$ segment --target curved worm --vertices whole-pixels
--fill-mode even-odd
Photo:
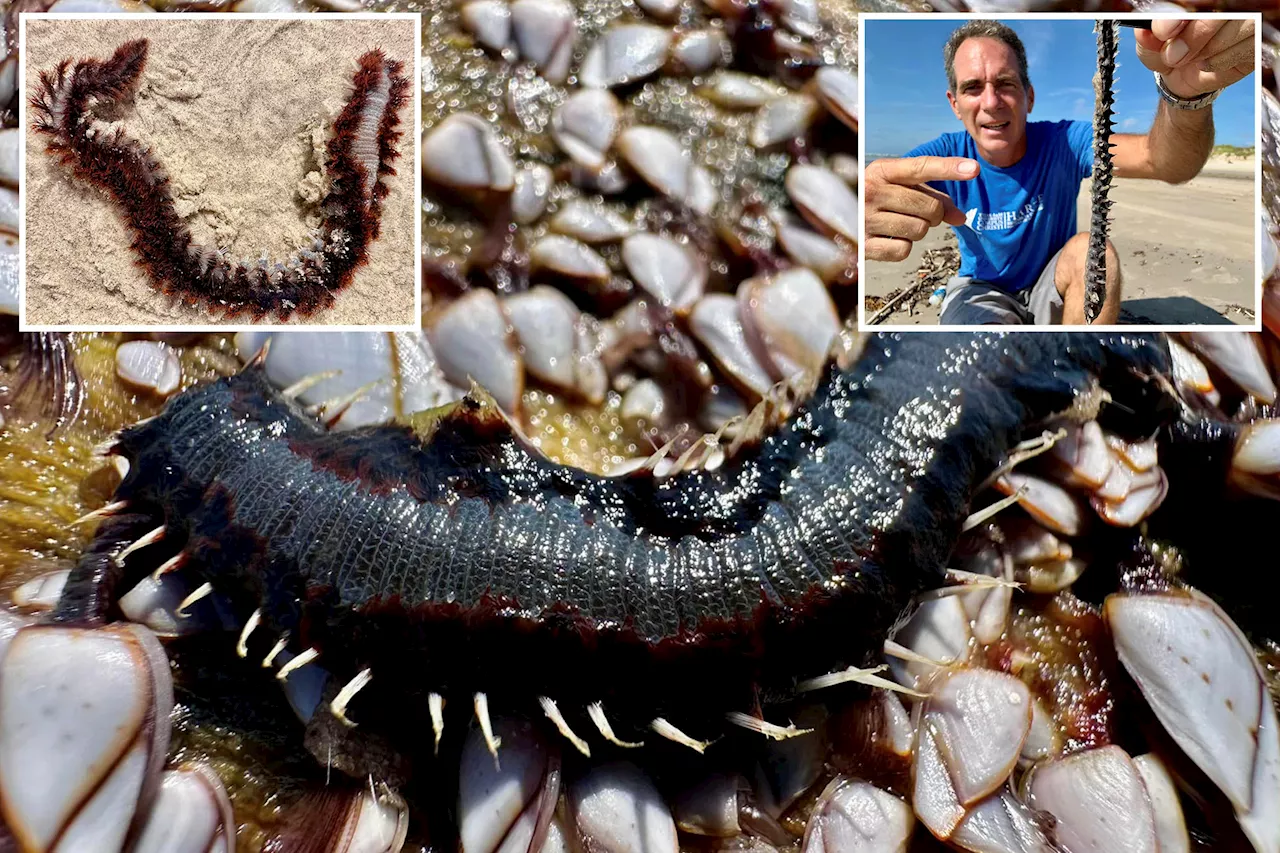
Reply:
[[[112,450],[130,460],[129,472],[115,497],[129,508],[106,524],[69,582],[59,613],[62,620],[101,620],[117,595],[158,562],[175,556],[194,586],[206,583],[229,601],[241,625],[257,610],[249,645],[259,656],[283,637],[293,652],[316,648],[322,666],[344,679],[369,670],[374,678],[349,707],[359,722],[423,711],[428,691],[463,695],[482,690],[492,705],[544,696],[581,711],[596,700],[635,715],[677,708],[684,718],[793,697],[797,680],[843,665],[866,665],[917,592],[937,585],[976,488],[1025,434],[1101,387],[1119,405],[1106,407],[1121,431],[1147,436],[1173,415],[1147,397],[1167,400],[1169,356],[1162,339],[1129,335],[917,335],[873,337],[849,369],[829,366],[812,397],[775,432],[752,441],[715,471],[692,471],[659,481],[646,473],[611,479],[556,465],[529,449],[492,404],[472,396],[457,405],[427,436],[388,426],[332,434],[271,388],[257,368],[182,394],[157,418],[122,432]],[[110,556],[162,523],[163,539],[131,554],[122,570]]]
[[[231,317],[247,312],[257,319],[272,314],[286,320],[295,313],[307,316],[334,303],[334,294],[350,283],[355,270],[368,260],[368,246],[378,237],[383,200],[389,191],[381,179],[394,173],[400,109],[407,101],[410,87],[400,62],[391,61],[376,49],[363,55],[353,79],[353,92],[335,122],[324,165],[331,184],[322,202],[322,221],[309,247],[298,250],[284,262],[234,261],[216,247],[197,244],[175,206],[168,177],[148,146],[101,117],[116,112],[137,91],[146,63],[149,41],[141,39],[122,44],[108,60],[62,61],[55,70],[42,72],[32,103],[35,130],[51,137],[46,148],[81,178],[107,191],[121,210],[134,238],[132,248],[154,286],[188,304]]]

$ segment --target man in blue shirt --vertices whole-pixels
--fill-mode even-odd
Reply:
[[[960,246],[961,268],[948,284],[940,323],[963,325],[1012,324],[1084,324],[1085,265],[1088,233],[1077,233],[1076,204],[1081,180],[1092,175],[1094,131],[1090,122],[1027,122],[1036,96],[1028,76],[1025,49],[1013,30],[994,20],[973,20],[955,30],[944,49],[949,104],[965,128],[917,147],[901,158],[878,160],[866,168],[863,184],[866,258],[901,262],[929,229],[945,222],[954,228]],[[1220,90],[1250,74],[1254,66],[1254,20],[1154,20],[1151,30],[1136,30],[1139,59],[1155,73],[1159,100],[1154,124],[1146,135],[1112,134],[1114,175],[1183,183],[1200,172],[1213,146],[1212,101]],[[1121,280],[1118,255],[1108,240],[1106,268],[1107,296],[1095,323],[1114,324],[1119,316]]]

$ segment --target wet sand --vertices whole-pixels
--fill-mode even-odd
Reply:
[[[1179,186],[1144,180],[1117,180],[1109,196],[1113,200],[1111,238],[1120,255],[1123,284],[1122,309],[1158,324],[1252,324],[1255,301],[1254,235],[1257,221],[1254,199],[1255,159],[1214,157],[1196,179]],[[950,227],[939,227],[915,246],[910,257],[901,263],[866,261],[861,281],[866,297],[881,297],[914,283],[925,250],[953,243],[943,241]],[[921,300],[911,312],[905,304],[883,321],[887,325],[937,325],[938,309]],[[1087,225],[1091,182],[1084,181],[1078,200],[1078,224]]]
[[[191,20],[140,17],[123,20],[28,21],[25,90],[32,91],[39,72],[66,58],[107,57],[127,39],[149,38],[147,63],[136,99],[121,117],[127,132],[150,145],[171,178],[176,207],[200,243],[225,248],[233,258],[282,260],[308,242],[321,217],[322,169],[331,122],[347,102],[358,57],[377,46],[413,74],[416,20]],[[252,322],[247,314],[229,321],[164,296],[137,265],[122,212],[105,194],[77,179],[45,152],[46,137],[28,131],[25,141],[26,251],[26,323],[39,325],[188,327]],[[379,238],[370,245],[369,259],[329,309],[289,322],[310,325],[417,325],[416,296],[414,112],[412,102],[401,108],[398,174],[389,178]]]

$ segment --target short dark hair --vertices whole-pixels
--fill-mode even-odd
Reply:
[[[957,81],[954,66],[955,53],[964,41],[971,38],[990,38],[1003,42],[1013,50],[1017,60],[1021,81],[1025,89],[1029,89],[1030,85],[1025,48],[1017,34],[1009,27],[997,21],[991,20],[971,20],[958,28],[951,34],[944,48],[944,61],[950,92],[956,93]]]

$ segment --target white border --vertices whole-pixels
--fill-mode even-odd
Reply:
[[[865,90],[868,78],[865,52],[866,22],[878,20],[913,20],[921,23],[948,20],[963,21],[977,19],[1006,21],[1011,20],[1142,20],[1163,19],[1186,20],[1253,19],[1257,24],[1255,32],[1255,66],[1253,76],[1255,127],[1255,208],[1254,275],[1255,285],[1254,320],[1251,325],[1194,324],[1182,325],[1074,325],[978,326],[952,325],[866,325],[865,294],[859,287],[858,326],[861,331],[924,332],[949,331],[988,331],[1055,332],[1075,330],[1126,332],[1174,331],[1241,332],[1260,332],[1262,328],[1262,278],[1261,274],[1262,218],[1262,151],[1261,142],[1262,12],[1207,13],[1168,13],[1134,12],[1098,14],[1064,13],[1007,13],[921,15],[917,13],[865,13],[860,15],[859,36],[859,103],[866,105]],[[858,252],[859,282],[865,266],[865,208],[859,204],[858,232],[861,237]],[[863,186],[866,163],[866,133],[861,131],[858,135],[859,187]],[[1157,97],[1153,84],[1151,97]]]
[[[158,331],[228,333],[264,329],[280,330],[399,332],[421,330],[423,276],[420,255],[422,242],[421,225],[421,89],[422,33],[420,13],[405,12],[401,13],[362,12],[354,13],[246,13],[224,12],[198,13],[48,13],[24,13],[19,14],[18,122],[23,132],[19,150],[19,331],[148,332]],[[253,20],[300,21],[335,20],[412,21],[414,44],[411,115],[404,133],[412,145],[413,221],[414,316],[413,322],[406,325],[329,325],[312,323],[286,324],[275,322],[174,325],[163,322],[149,325],[27,325],[25,318],[26,263],[26,228],[25,157],[28,128],[26,118],[26,22],[30,17],[39,20],[112,20],[135,21],[141,18],[165,21]]]

